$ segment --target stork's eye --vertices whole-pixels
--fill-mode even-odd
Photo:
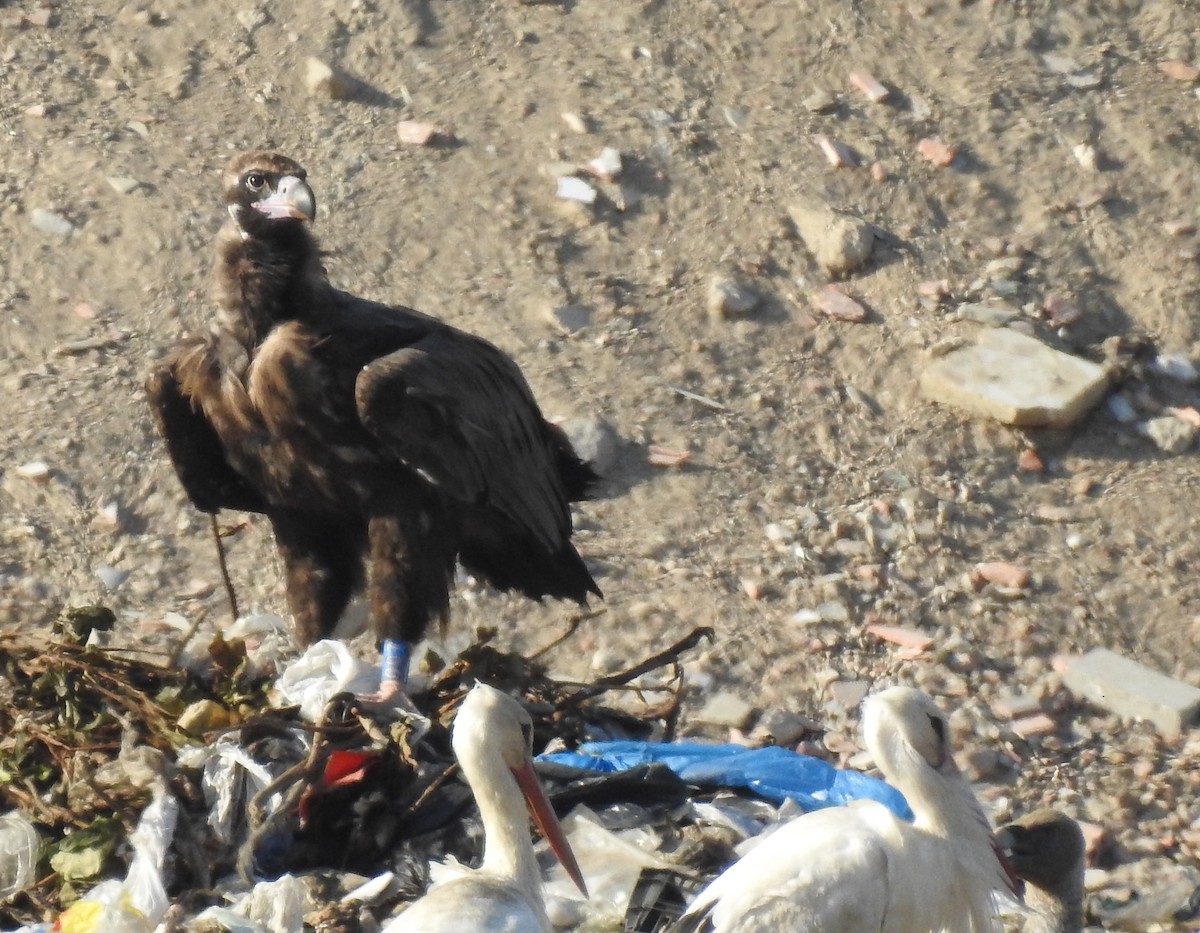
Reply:
[[[248,189],[253,192],[259,192],[266,186],[266,178],[260,173],[250,173],[245,180],[245,184]]]
[[[533,728],[531,723],[522,723],[520,728],[527,747],[532,747],[533,735]]]
[[[944,743],[946,741],[945,728],[945,723],[939,716],[927,715],[930,723],[939,741]]]

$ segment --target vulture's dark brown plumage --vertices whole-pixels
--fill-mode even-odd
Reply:
[[[503,590],[584,601],[600,591],[571,542],[572,524],[568,502],[584,498],[595,475],[575,454],[563,434],[544,419],[518,366],[494,345],[422,313],[356,298],[329,285],[310,226],[316,204],[300,164],[276,154],[255,151],[235,157],[223,175],[223,201],[230,216],[216,239],[216,319],[210,335],[184,340],[147,381],[150,400],[179,478],[195,507],[206,512],[235,508],[268,516],[286,569],[287,595],[302,644],[329,634],[356,588],[367,584],[374,628],[380,640],[417,641],[431,619],[445,617],[457,558],[472,573]]]

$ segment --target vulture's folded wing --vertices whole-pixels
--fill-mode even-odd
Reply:
[[[495,510],[530,534],[550,552],[558,552],[571,535],[571,522],[561,468],[564,440],[544,421],[530,390],[515,363],[487,342],[453,330],[438,328],[423,335],[418,340],[365,366],[356,379],[356,401],[361,422],[395,455],[458,501]]]
[[[151,374],[146,385],[151,407],[178,477],[192,503],[201,511],[214,513],[221,508],[264,513],[266,505],[261,497],[229,464],[218,436],[212,425],[182,391],[175,367],[177,355]]]

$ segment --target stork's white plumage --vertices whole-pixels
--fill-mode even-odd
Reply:
[[[994,929],[994,893],[1001,889],[1014,890],[1015,883],[1001,858],[991,829],[969,785],[954,763],[945,716],[928,696],[911,688],[893,687],[866,700],[863,725],[865,743],[885,777],[904,794],[917,820],[907,824],[880,803],[869,801],[804,814],[777,830],[704,889],[681,920],[677,930],[722,933],[865,933],[983,933]]]
[[[457,759],[479,807],[485,837],[483,862],[477,870],[437,885],[385,927],[384,933],[548,933],[552,930],[545,911],[540,874],[529,832],[526,800],[536,824],[575,883],[587,895],[578,865],[532,767],[532,722],[528,713],[512,698],[490,686],[477,684],[466,696],[453,725],[453,745]]]

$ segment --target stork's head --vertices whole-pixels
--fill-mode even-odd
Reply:
[[[892,687],[868,698],[864,705],[863,730],[866,744],[880,768],[893,782],[924,767],[943,773],[956,770],[951,748],[949,726],[945,715],[929,696],[916,689],[907,687]]]
[[[239,154],[227,166],[223,179],[223,197],[230,215],[245,237],[268,238],[293,236],[312,221],[316,214],[315,195],[307,182],[305,169],[295,161],[279,154],[263,151],[254,151]]]
[[[527,802],[535,824],[570,877],[586,897],[587,891],[579,866],[551,805],[533,768],[533,724],[530,715],[516,700],[499,690],[478,682],[466,695],[454,722],[452,742],[456,756],[466,772],[470,762],[477,762],[481,759],[498,758],[513,776]]]

